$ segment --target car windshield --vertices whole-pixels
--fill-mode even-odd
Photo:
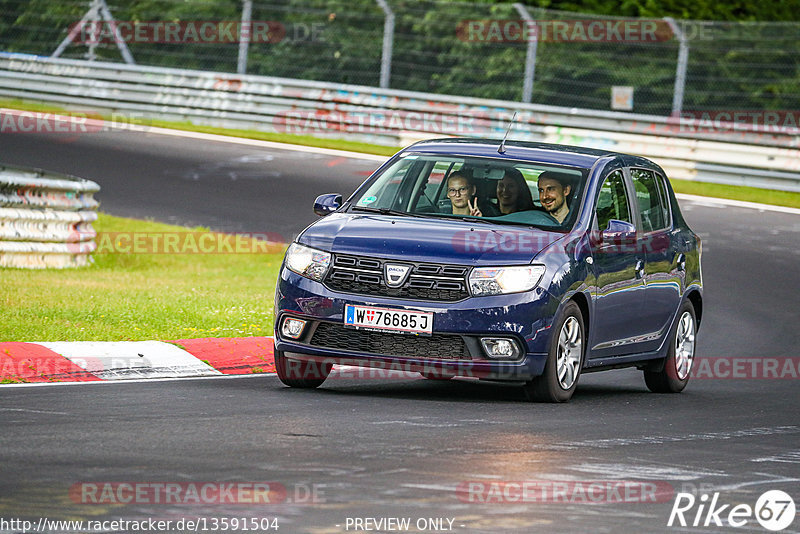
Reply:
[[[455,218],[469,217],[499,224],[531,225],[557,231],[568,231],[574,224],[588,173],[587,169],[568,167],[525,161],[514,161],[477,157],[430,155],[410,153],[398,159],[357,196],[349,210],[401,215]]]

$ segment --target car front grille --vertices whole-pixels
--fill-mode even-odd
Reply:
[[[391,297],[433,301],[457,301],[468,297],[466,278],[469,268],[465,266],[409,262],[335,254],[333,261],[333,265],[324,282],[327,287],[336,291],[365,295]],[[405,282],[399,287],[390,287],[385,283],[384,266],[387,262],[411,266],[411,270]]]
[[[381,355],[423,359],[456,360],[471,360],[469,352],[462,337],[457,335],[434,334],[430,336],[418,336],[403,334],[387,333],[346,328],[339,324],[323,322],[319,323],[310,340],[310,345],[325,348],[362,352]]]

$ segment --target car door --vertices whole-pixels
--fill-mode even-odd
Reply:
[[[594,296],[591,335],[592,358],[626,355],[638,351],[638,340],[644,332],[642,313],[645,297],[643,276],[645,259],[638,242],[636,232],[631,235],[603,236],[603,231],[621,225],[611,221],[620,221],[631,230],[635,230],[635,224],[628,184],[622,170],[618,169],[609,174],[602,183],[596,199],[592,233],[592,260],[596,281]]]
[[[681,296],[681,283],[680,270],[682,262],[676,246],[680,230],[673,228],[670,208],[663,177],[649,169],[631,168],[630,174],[636,201],[641,239],[645,253],[645,299],[642,318],[646,332],[642,350],[657,350],[671,323],[672,316],[678,308]]]

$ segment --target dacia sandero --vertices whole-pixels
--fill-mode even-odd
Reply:
[[[704,312],[700,240],[686,223],[664,169],[648,159],[604,150],[530,142],[454,138],[419,142],[395,154],[346,199],[334,193],[318,196],[313,209],[321,218],[306,228],[288,247],[276,287],[274,352],[277,375],[284,384],[300,389],[322,386],[335,364],[407,370],[435,380],[463,377],[518,383],[528,400],[563,402],[571,398],[582,373],[632,366],[642,370],[646,387],[655,392],[679,392],[687,386],[695,358],[696,336]]]

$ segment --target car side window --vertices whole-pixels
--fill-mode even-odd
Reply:
[[[671,215],[671,211],[669,199],[667,192],[665,180],[664,176],[657,174],[655,176],[657,183],[661,200],[663,214],[665,223],[667,227],[670,227],[672,223]]]
[[[416,195],[417,199],[412,208],[415,212],[430,212],[437,211],[436,207],[437,203],[437,196],[446,194],[446,188],[443,184],[444,178],[449,175],[455,163],[449,162],[436,162],[431,168],[424,185],[420,188]]]
[[[659,191],[659,187],[655,173],[649,170],[639,169],[631,169],[631,176],[634,186],[637,204],[641,218],[643,232],[650,232],[663,229],[668,225],[668,219],[665,215],[665,206]]]
[[[598,228],[601,231],[607,228],[609,221],[614,219],[626,222],[632,222],[629,210],[624,179],[621,171],[613,171],[605,180],[599,192],[596,209]]]

